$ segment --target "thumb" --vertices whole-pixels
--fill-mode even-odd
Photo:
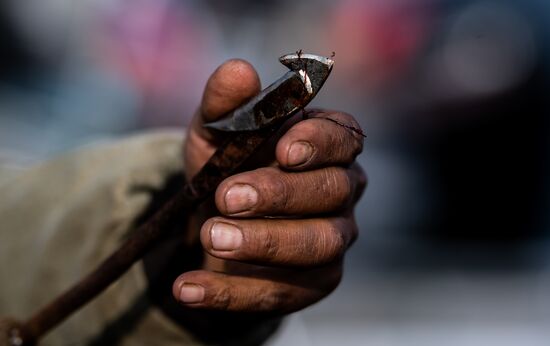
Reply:
[[[210,122],[218,119],[239,106],[255,95],[260,91],[260,81],[257,73],[250,63],[239,59],[233,59],[225,62],[212,74],[207,83],[199,110],[195,114],[187,133],[184,150],[185,173],[188,179],[192,178],[215,151],[221,139],[215,137],[213,132],[203,127],[204,123]]]

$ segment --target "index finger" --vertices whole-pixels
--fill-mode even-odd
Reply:
[[[334,165],[348,165],[352,163],[358,154],[362,152],[364,136],[358,123],[351,115],[340,112],[316,110],[307,112],[309,119],[299,122],[291,127],[278,142],[276,149],[276,157],[279,164],[286,169],[295,170],[306,170]]]

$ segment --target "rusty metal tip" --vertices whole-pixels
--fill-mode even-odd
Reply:
[[[287,54],[280,57],[279,61],[284,64],[288,61],[298,59],[308,59],[315,60],[321,63],[327,65],[331,69],[334,64],[334,60],[328,57],[313,54],[297,52],[295,53]]]

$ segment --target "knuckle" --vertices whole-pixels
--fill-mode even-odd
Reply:
[[[265,261],[266,260],[274,260],[279,256],[280,252],[280,247],[279,240],[272,231],[268,230],[269,231],[264,232],[263,236],[261,240],[261,244],[263,251]]]
[[[231,288],[226,286],[227,287],[223,287],[216,292],[211,299],[211,302],[213,306],[221,310],[227,310],[231,307],[232,299]]]
[[[258,300],[255,305],[257,310],[262,311],[267,311],[276,312],[282,309],[286,300],[285,296],[279,292],[275,290],[274,291],[264,290],[259,296]]]
[[[281,171],[273,167],[269,167],[262,172],[266,173],[257,177],[260,182],[262,194],[268,194],[261,199],[268,204],[263,206],[270,211],[273,210],[277,211],[286,209],[291,199],[292,189],[290,188],[291,184]]]
[[[334,168],[333,174],[334,178],[334,184],[335,186],[332,197],[336,199],[340,204],[344,205],[348,199],[354,189],[354,182],[351,177],[345,169],[341,168]]]
[[[331,262],[342,257],[345,252],[347,247],[346,240],[345,240],[342,232],[335,226],[330,227],[330,231],[325,251],[329,254],[329,259]]]
[[[273,196],[276,197],[272,199],[272,203],[273,203],[272,207],[277,210],[282,210],[288,207],[290,203],[291,199],[291,193],[292,189],[290,188],[291,184],[289,180],[279,175],[274,179],[272,180],[273,192]]]
[[[348,173],[348,171],[341,168],[338,168],[338,172],[341,180],[341,184],[342,188],[344,191],[345,196],[348,196],[354,189],[355,184],[352,178]]]
[[[349,175],[346,169],[339,167],[328,167],[308,176],[310,180],[302,181],[308,188],[308,198],[301,198],[306,203],[311,204],[311,199],[316,199],[316,209],[323,212],[340,210],[347,207],[353,191],[354,182]]]
[[[342,233],[339,228],[332,224],[329,224],[324,227],[324,230],[318,238],[317,243],[317,253],[316,257],[319,264],[330,263],[336,260],[341,258],[345,252],[347,247],[347,243]]]

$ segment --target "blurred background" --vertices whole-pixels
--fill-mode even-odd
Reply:
[[[347,256],[345,279],[336,292],[324,301],[292,317],[270,345],[547,345],[550,338],[550,219],[548,86],[550,58],[550,3],[546,0],[343,0],[339,1],[169,0],[3,0],[0,5],[0,162],[16,168],[36,163],[79,146],[153,128],[186,125],[199,102],[207,77],[221,62],[232,57],[244,58],[257,67],[265,86],[282,75],[286,69],[276,61],[279,56],[301,49],[324,56],[336,52],[333,74],[312,105],[346,111],[358,117],[367,135],[365,150],[359,159],[369,176],[369,186],[356,211],[362,234]]]

